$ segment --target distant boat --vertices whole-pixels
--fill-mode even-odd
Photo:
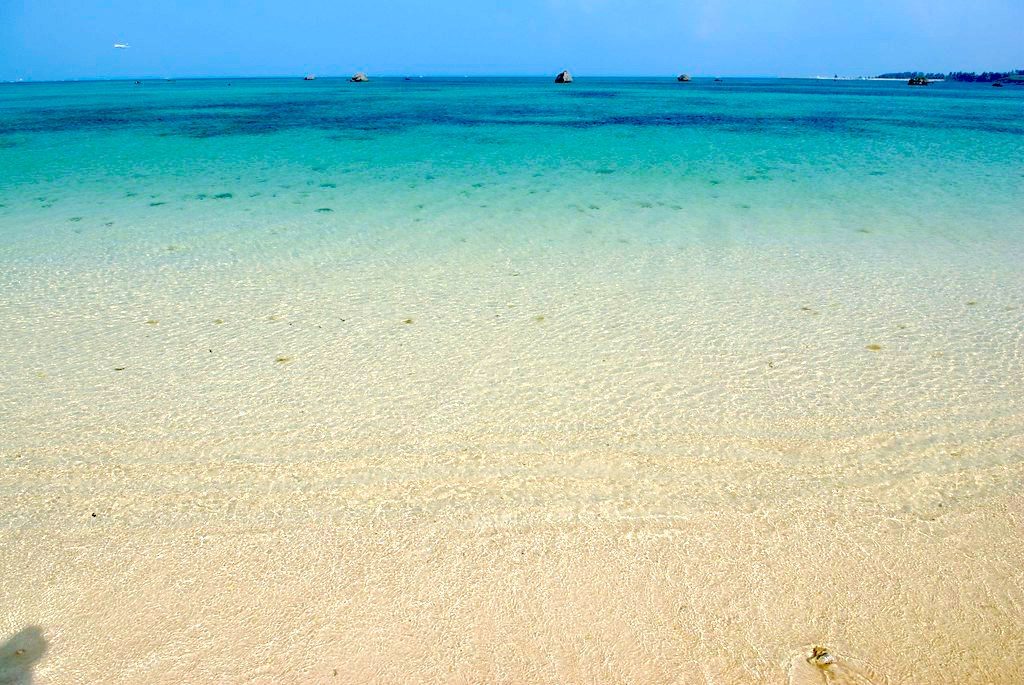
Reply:
[[[305,81],[312,81],[316,79],[316,76],[312,74],[308,74],[302,79]]]
[[[929,85],[929,81],[926,77],[921,76],[917,77],[912,77],[908,82],[908,86],[925,86]]]
[[[120,43],[116,43],[112,46],[116,49],[128,49],[132,46],[126,44]]]
[[[691,81],[691,77],[687,74],[682,74],[677,77],[677,81],[680,82],[689,82]]]
[[[1003,87],[1003,83],[997,81],[992,84],[993,87]]]
[[[567,70],[561,72],[557,75],[555,79],[555,83],[564,84],[569,84],[573,82],[573,78],[571,73]]]
[[[365,82],[369,81],[367,75],[363,72],[358,72],[350,78],[350,82]]]

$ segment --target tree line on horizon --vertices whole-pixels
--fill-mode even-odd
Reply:
[[[989,83],[1004,80],[1014,76],[1024,76],[1024,70],[1018,69],[1008,72],[984,72],[980,73],[958,71],[945,74],[941,73],[911,72],[896,72],[881,74],[877,78],[891,78],[906,79],[922,77],[931,80],[938,80],[942,79],[952,81]]]

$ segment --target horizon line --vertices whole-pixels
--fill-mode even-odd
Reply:
[[[318,75],[314,71],[276,73],[179,75],[168,74],[128,75],[123,76],[103,75],[74,76],[63,78],[38,78],[22,76],[0,78],[0,83],[57,83],[91,81],[178,80],[266,79],[301,78],[310,74],[323,79],[350,78],[353,73],[363,72],[376,78],[547,78],[559,74],[563,69],[541,72],[513,73],[509,72],[477,73],[435,72],[397,72],[388,70],[377,73],[364,69],[358,69],[350,73]],[[1003,73],[998,70],[986,69],[979,71],[960,69],[946,72],[931,70],[891,70],[875,74],[849,74],[841,75],[837,72],[801,75],[741,73],[698,73],[682,71],[671,73],[598,73],[576,72],[570,68],[574,78],[675,78],[683,74],[696,78],[818,79],[863,80],[884,78],[883,74],[902,73],[940,74],[947,75],[951,73]],[[1002,70],[1008,73],[1024,71],[1021,67]]]
[[[350,79],[352,74],[334,74],[318,75],[313,72],[276,74],[177,76],[173,75],[97,76],[74,77],[58,79],[48,78],[38,79],[21,77],[14,79],[0,79],[0,83],[54,83],[95,82],[191,80],[214,80],[301,79],[308,75],[314,75],[316,79]],[[376,74],[364,72],[372,78],[390,79],[419,78],[552,78],[559,73],[492,73],[470,74],[448,73],[401,73],[387,72]],[[722,75],[718,74],[687,74],[693,79],[766,79],[843,80],[879,80],[879,75],[829,75],[823,74],[809,75],[743,74]],[[675,74],[586,74],[580,75],[574,71],[573,79],[600,79],[633,78],[673,79],[686,72]]]

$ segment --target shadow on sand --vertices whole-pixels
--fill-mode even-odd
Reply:
[[[30,685],[32,681],[32,668],[43,656],[47,648],[47,644],[42,629],[37,626],[30,626],[23,629],[0,644],[0,685]]]

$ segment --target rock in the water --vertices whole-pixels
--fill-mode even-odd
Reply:
[[[687,82],[691,81],[691,77],[687,74],[682,74],[677,77],[677,81],[682,82]]]
[[[367,76],[364,72],[359,72],[351,77],[350,82],[366,82],[369,80]]]
[[[571,74],[567,69],[558,74],[555,79],[555,83],[573,83],[573,78]]]

